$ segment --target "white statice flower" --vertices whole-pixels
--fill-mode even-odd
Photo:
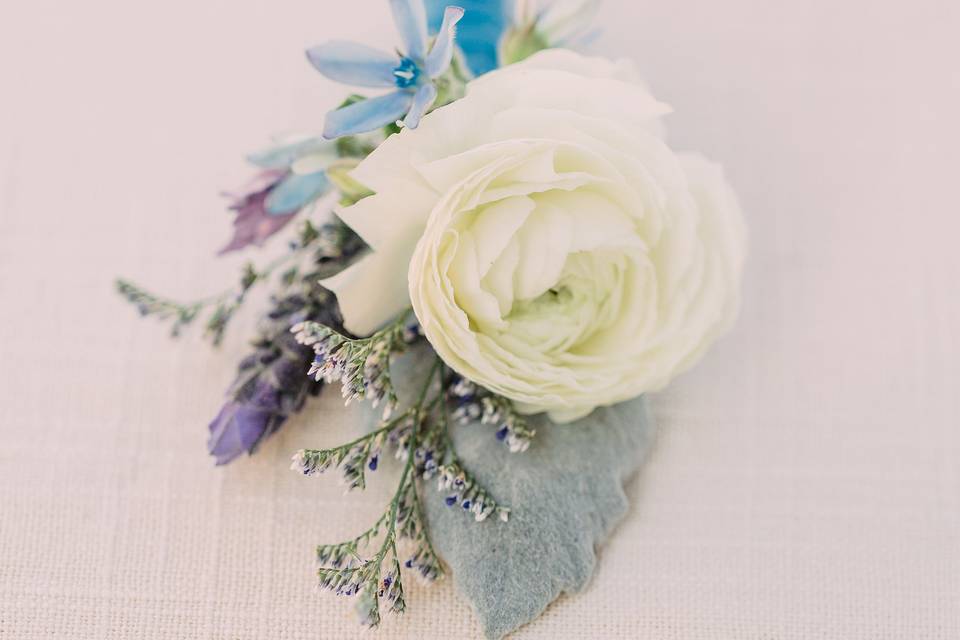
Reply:
[[[632,65],[551,49],[471,82],[464,98],[426,115],[418,129],[391,136],[351,174],[375,193],[338,213],[373,249],[362,261],[324,283],[337,293],[347,328],[360,335],[372,332],[411,304],[429,342],[446,364],[463,376],[513,401],[522,412],[548,412],[555,421],[571,421],[593,410],[658,389],[693,364],[736,317],[746,231],[737,201],[720,168],[697,154],[675,153],[664,142],[660,117],[670,111],[636,80]]]

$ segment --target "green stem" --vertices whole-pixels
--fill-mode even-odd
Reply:
[[[432,366],[425,383],[420,393],[416,406],[417,409],[421,409],[426,396],[437,372],[441,364],[440,358],[437,358]]]
[[[400,501],[407,488],[407,484],[413,467],[418,440],[420,417],[424,402],[441,362],[438,358],[434,363],[419,394],[417,402],[407,413],[412,412],[417,415],[412,427],[412,431],[407,450],[407,458],[397,490],[390,504],[388,531],[375,561],[379,567],[390,548],[396,556],[396,516]],[[414,485],[413,492],[416,500],[416,489]]]
[[[362,348],[366,348],[369,343],[377,339],[381,336],[395,330],[403,324],[412,311],[412,307],[408,307],[398,315],[389,325],[369,336],[365,338],[347,338],[347,341],[354,345],[358,345]]]
[[[255,277],[248,289],[270,277],[276,269],[290,262],[295,258],[300,256],[309,245],[304,245],[274,259],[261,269],[254,269]],[[200,306],[205,306],[221,302],[229,297],[238,295],[237,287],[231,287],[217,294],[209,296],[196,301],[194,304]]]
[[[419,520],[423,524],[421,524],[423,531],[423,537],[432,556],[435,558],[439,557],[434,549],[429,535],[426,529],[426,520],[425,515],[420,497],[417,491],[414,489],[414,500]]]
[[[449,409],[446,396],[441,393],[442,407],[440,414],[441,432],[444,444],[444,459],[448,454],[454,462],[457,458],[449,429]]]
[[[362,442],[373,438],[392,429],[401,421],[406,418],[411,414],[412,410],[407,410],[399,415],[384,426],[342,445],[330,449],[322,450],[314,450],[322,453],[331,454],[345,449],[348,450],[354,446]]]

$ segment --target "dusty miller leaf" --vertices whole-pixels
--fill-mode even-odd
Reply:
[[[451,425],[451,433],[460,461],[499,502],[511,508],[509,521],[505,523],[493,516],[480,523],[461,508],[444,504],[446,493],[438,492],[433,480],[425,485],[423,495],[429,534],[434,547],[451,570],[454,583],[473,608],[488,638],[499,638],[538,617],[562,592],[574,593],[586,587],[596,565],[596,550],[626,513],[628,505],[622,484],[638,470],[652,444],[655,427],[643,397],[611,407],[598,409],[585,418],[570,424],[554,425],[544,414],[527,418],[536,433],[527,452],[511,453],[495,436],[496,427],[482,424]],[[430,348],[420,344],[393,364],[393,377],[401,398],[413,397],[436,356]]]
[[[468,599],[489,638],[499,638],[540,615],[561,592],[577,592],[587,585],[596,563],[595,550],[626,513],[627,503],[622,483],[639,468],[652,442],[654,426],[643,398],[599,410],[572,424],[554,425],[543,415],[530,420],[537,432],[528,452],[511,454],[494,437],[490,426],[472,425],[455,427],[454,440],[461,460],[499,502],[512,508],[507,524],[493,518],[479,523],[459,508],[444,505],[444,494],[428,489],[425,502],[429,530],[434,546],[449,566],[459,591]]]

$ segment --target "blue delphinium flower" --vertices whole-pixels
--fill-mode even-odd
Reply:
[[[465,12],[460,7],[450,6],[445,8],[441,26],[432,46],[428,49],[427,17],[423,0],[390,0],[394,19],[404,43],[406,53],[398,54],[387,53],[356,43],[341,41],[333,41],[308,49],[307,56],[312,65],[325,76],[337,81],[357,86],[393,88],[388,94],[360,101],[330,112],[327,116],[323,136],[328,139],[374,130],[403,118],[404,125],[415,129],[420,120],[437,98],[437,89],[434,82],[450,65],[454,51],[455,26]]]

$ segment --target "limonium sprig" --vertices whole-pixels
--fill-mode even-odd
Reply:
[[[416,402],[402,414],[369,434],[333,449],[298,452],[294,457],[292,468],[309,476],[332,467],[341,468],[350,488],[364,488],[364,467],[375,472],[381,447],[388,442],[396,445],[398,454],[405,462],[397,490],[382,516],[367,530],[352,540],[330,545],[320,545],[317,550],[319,586],[340,595],[350,596],[360,594],[356,608],[363,624],[374,628],[381,622],[380,605],[382,600],[388,604],[390,612],[398,614],[405,610],[397,538],[409,539],[416,545],[413,554],[404,564],[428,581],[442,576],[442,565],[427,536],[424,516],[415,480],[422,474],[424,455],[416,455],[421,443],[420,431],[429,428],[431,412],[441,404],[442,388],[429,403],[426,396],[437,385],[441,367],[438,359],[427,376]],[[377,550],[365,559],[359,555],[380,535],[382,539]],[[384,575],[384,563],[389,569]]]
[[[314,349],[315,356],[309,375],[329,383],[340,381],[342,385],[342,393],[347,405],[355,399],[370,399],[374,407],[384,404],[383,416],[386,420],[396,407],[398,399],[392,382],[389,364],[392,356],[402,352],[419,337],[418,324],[407,321],[411,311],[405,311],[383,329],[366,338],[353,339],[331,328],[315,322],[307,322],[296,325],[291,330],[295,333],[297,341]]]
[[[308,476],[337,468],[348,490],[366,488],[366,473],[377,471],[384,449],[392,448],[404,465],[398,487],[389,505],[371,527],[356,537],[339,543],[320,545],[317,549],[320,586],[339,595],[360,595],[357,606],[362,622],[370,626],[380,624],[380,603],[384,600],[392,612],[400,614],[405,608],[397,541],[403,539],[411,541],[414,550],[401,564],[428,582],[443,575],[442,564],[429,539],[418,483],[437,478],[437,489],[446,492],[445,504],[461,509],[479,522],[494,514],[504,523],[509,517],[509,508],[502,505],[466,470],[456,453],[450,433],[451,395],[449,389],[456,377],[436,358],[415,402],[392,419],[384,418],[372,432],[330,449],[302,450],[294,455],[291,469]],[[364,343],[353,347],[361,360],[374,349],[368,345],[379,343],[390,345],[399,328],[405,326],[406,314]],[[297,329],[303,340],[332,341],[334,350],[348,342],[361,343],[320,327],[305,324]],[[389,370],[389,359],[396,351],[388,346],[379,348]],[[371,546],[376,549],[362,556]]]
[[[449,493],[444,499],[447,506],[460,506],[463,510],[472,514],[477,522],[481,522],[495,512],[501,521],[506,522],[509,517],[509,508],[498,505],[496,501],[477,481],[474,477],[461,467],[458,461],[454,460],[440,468],[438,480],[438,490]]]
[[[515,409],[512,403],[507,399],[492,393],[463,377],[453,376],[448,387],[448,392],[456,406],[452,417],[461,424],[475,421],[496,426],[495,438],[506,444],[511,452],[521,452],[527,450],[536,431],[529,427],[527,422]]]
[[[324,472],[332,467],[340,469],[343,473],[343,480],[348,489],[365,488],[365,468],[375,472],[379,465],[381,453],[386,444],[398,445],[402,433],[411,430],[417,417],[418,408],[411,408],[369,433],[350,442],[328,449],[319,450],[307,449],[299,451],[294,457],[291,468],[309,476]]]

